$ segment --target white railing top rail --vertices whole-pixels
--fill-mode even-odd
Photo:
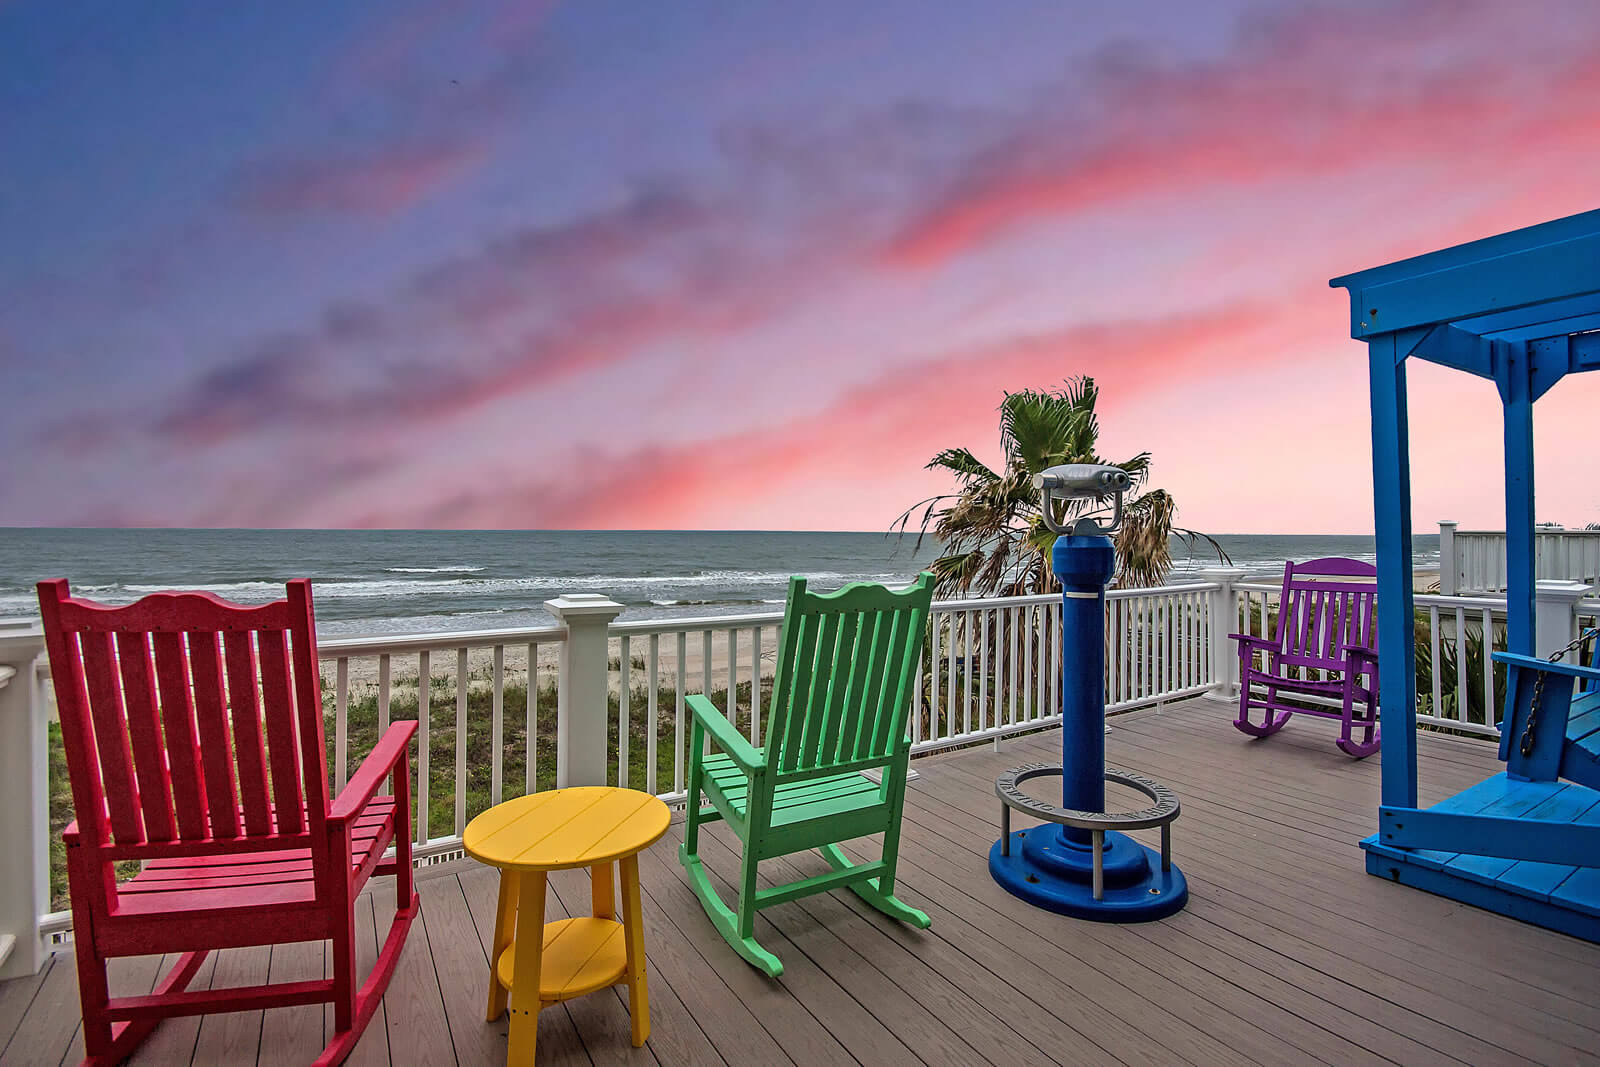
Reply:
[[[1414,593],[1413,603],[1416,608],[1465,608],[1477,611],[1488,610],[1503,613],[1507,610],[1507,600],[1503,597],[1476,595],[1450,595],[1430,593]],[[1281,582],[1251,581],[1234,582],[1234,589],[1239,592],[1260,593],[1277,593],[1281,591]],[[1580,610],[1590,601],[1580,601]],[[1600,597],[1593,602],[1600,607]]]
[[[1054,604],[1060,600],[1060,593],[1053,593],[1024,595],[1011,597],[968,597],[934,601],[931,609],[935,611],[953,611],[970,610],[996,606],[1025,606],[1039,604]]]
[[[513,645],[531,642],[545,643],[565,639],[566,627],[554,626],[467,631],[442,631],[407,634],[355,635],[317,641],[322,658],[334,658]],[[766,626],[781,622],[784,614],[781,608],[762,612],[721,615],[615,621],[607,629],[612,636],[643,636],[688,631],[742,629],[754,626]],[[1059,592],[1008,597],[975,597],[933,601],[932,611],[942,612],[1055,604],[1060,598]],[[1192,582],[1179,585],[1107,590],[1107,599],[1173,594],[1216,589],[1216,583]]]
[[[608,628],[612,636],[633,636],[692,631],[737,629],[771,625],[782,621],[783,610],[732,615],[683,617],[615,622]],[[934,613],[1057,604],[1060,600],[1060,592],[1003,597],[973,597],[932,601],[931,609]],[[1164,596],[1218,589],[1217,583],[1199,581],[1173,585],[1133,588],[1107,589],[1107,600],[1154,596]]]
[[[1219,583],[1208,581],[1195,581],[1186,583],[1149,587],[1119,588],[1107,589],[1106,594],[1108,599],[1119,599],[1132,597],[1157,595],[1161,596],[1214,590],[1220,588]],[[1059,594],[1053,595],[1058,598]]]
[[[766,626],[781,622],[783,615],[782,609],[768,612],[695,617],[680,617],[614,622],[607,629],[612,636],[634,636],[673,633],[684,631],[742,629],[754,626]]]
[[[1540,529],[1536,528],[1533,532],[1535,536],[1558,537],[1570,536],[1575,537],[1600,537],[1600,530],[1580,529]],[[1457,529],[1454,535],[1458,537],[1468,536],[1475,537],[1505,537],[1505,530],[1463,530]]]
[[[564,626],[448,632],[428,632],[419,634],[367,635],[317,640],[319,655],[322,659],[466,648],[489,648],[498,645],[511,645],[533,642],[543,643],[563,640],[567,634]]]

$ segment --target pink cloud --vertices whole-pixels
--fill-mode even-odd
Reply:
[[[295,215],[318,213],[385,215],[404,210],[435,194],[477,169],[487,158],[491,147],[484,141],[447,140],[436,143],[401,143],[366,152],[297,159],[260,165],[249,170],[240,180],[239,199],[253,210],[269,215]]]
[[[886,528],[898,511],[939,486],[937,477],[920,469],[941,447],[964,443],[988,453],[996,443],[996,409],[1006,389],[1057,384],[1067,374],[1091,372],[1127,388],[1155,371],[1186,366],[1214,366],[1238,350],[1238,341],[1278,329],[1294,310],[1233,307],[1200,314],[1080,327],[959,351],[883,375],[844,393],[818,414],[681,445],[587,450],[577,465],[587,470],[628,472],[608,478],[552,479],[496,491],[453,495],[414,511],[375,510],[367,516],[368,525],[440,525],[494,528]],[[1104,353],[1119,346],[1124,355],[1109,367]],[[637,485],[633,471],[659,472]]]
[[[1169,69],[1148,62],[1106,66],[1086,97],[1096,112],[1090,122],[1046,110],[1025,116],[999,148],[975,156],[931,205],[916,215],[884,249],[883,262],[901,268],[940,264],[1036,220],[1064,217],[1146,197],[1202,198],[1208,188],[1349,175],[1420,165],[1438,168],[1452,177],[1530,154],[1556,156],[1593,146],[1600,124],[1594,105],[1597,79],[1589,55],[1600,31],[1591,11],[1572,6],[1566,32],[1534,70],[1508,59],[1517,52],[1504,44],[1506,9],[1480,3],[1449,5],[1429,2],[1337,13],[1316,10],[1245,28],[1230,55],[1214,63]]]

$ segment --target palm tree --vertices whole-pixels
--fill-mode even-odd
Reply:
[[[1060,390],[1024,390],[1006,394],[999,410],[1004,466],[994,471],[965,447],[945,449],[928,462],[927,469],[944,469],[956,477],[959,489],[921,501],[901,515],[895,524],[902,533],[917,510],[922,509],[918,545],[930,532],[944,544],[946,553],[932,563],[940,594],[1019,595],[1052,591],[1058,587],[1048,562],[1056,535],[1043,523],[1040,492],[1033,487],[1033,475],[1051,466],[1068,463],[1107,463],[1096,451],[1098,424],[1095,412],[1098,391],[1091,376],[1068,378]],[[1176,508],[1172,496],[1163,489],[1144,489],[1152,457],[1144,452],[1115,464],[1133,477],[1133,497],[1124,503],[1123,524],[1114,536],[1118,565],[1114,583],[1120,586],[1157,586],[1172,568],[1169,537],[1206,541],[1224,561],[1228,557],[1211,536],[1172,526]],[[1064,503],[1058,518],[1071,518],[1100,507],[1084,500]]]

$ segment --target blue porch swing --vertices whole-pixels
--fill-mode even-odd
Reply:
[[[1600,370],[1600,211],[1591,211],[1332,279],[1351,294],[1351,336],[1368,343],[1378,568],[1378,656],[1383,665],[1379,702],[1384,745],[1379,833],[1362,841],[1369,873],[1593,941],[1600,941],[1600,650],[1592,664],[1536,657],[1532,405],[1566,374]],[[1494,655],[1509,670],[1499,753],[1505,770],[1428,809],[1417,808],[1412,539],[1406,379],[1407,358],[1423,359],[1494,381],[1503,404],[1507,549],[1508,652]]]

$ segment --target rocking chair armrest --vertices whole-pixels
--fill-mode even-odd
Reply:
[[[1277,640],[1249,634],[1231,633],[1229,638],[1240,642],[1241,646],[1247,646],[1264,649],[1270,651],[1278,651],[1281,643]]]
[[[329,823],[346,824],[361,814],[391,773],[408,773],[409,744],[417,729],[416,721],[408,720],[392,724],[347,783],[333,803],[329,817]]]
[[[695,723],[705,729],[717,746],[732,759],[735,764],[748,773],[761,769],[763,765],[762,753],[745,739],[704,694],[691,694],[686,697],[686,704],[693,714]]]
[[[1375,665],[1378,661],[1378,654],[1376,650],[1367,646],[1355,645],[1345,645],[1344,650],[1349,660],[1360,660],[1369,662]]]

